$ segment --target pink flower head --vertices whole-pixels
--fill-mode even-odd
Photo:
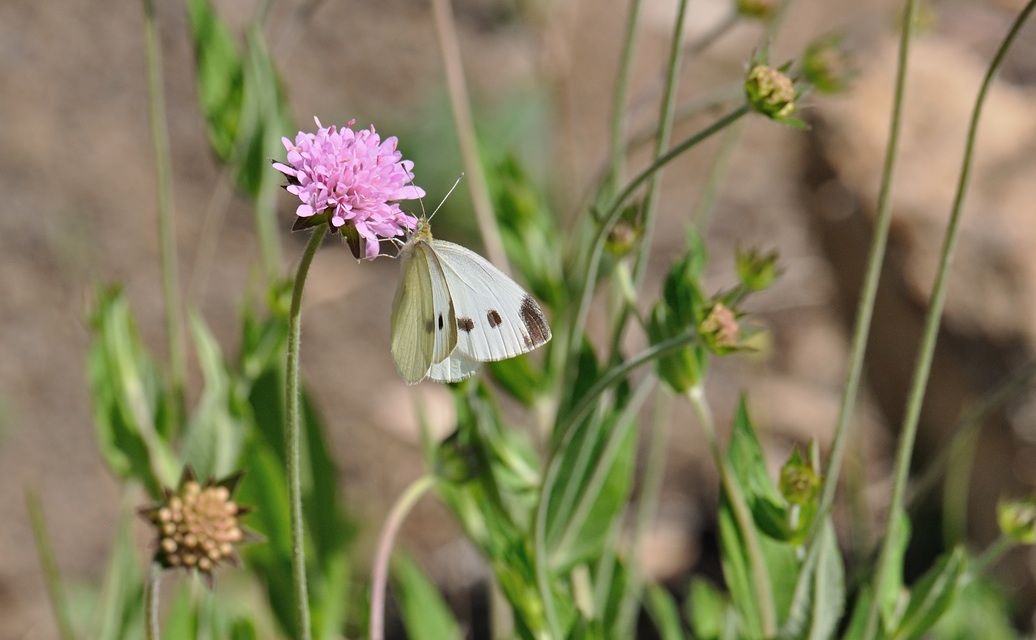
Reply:
[[[399,236],[416,225],[416,219],[404,212],[395,201],[422,198],[426,192],[413,184],[413,161],[404,160],[397,148],[397,137],[390,137],[382,141],[372,125],[369,130],[352,131],[353,120],[340,130],[333,126],[325,128],[315,117],[318,130],[315,134],[299,132],[293,144],[288,138],[281,138],[287,152],[287,163],[274,162],[273,167],[289,177],[288,192],[298,196],[302,202],[295,212],[301,218],[328,213],[333,229],[350,223],[365,241],[365,257],[371,259],[379,255],[379,239]]]

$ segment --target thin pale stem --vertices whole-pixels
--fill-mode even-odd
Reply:
[[[433,12],[445,69],[448,91],[460,148],[477,221],[488,258],[505,273],[510,272],[494,210],[487,180],[480,157],[475,129],[463,69],[455,23],[450,0],[432,0]]]
[[[170,379],[174,395],[173,408],[175,412],[169,423],[176,425],[185,377],[184,331],[181,313],[182,308],[177,261],[175,217],[173,204],[171,156],[165,109],[161,54],[153,0],[143,0],[151,130],[153,143],[156,180],[159,241]]]
[[[626,104],[628,100],[633,58],[638,32],[641,0],[630,0],[619,70],[618,71],[612,109],[610,167],[609,174],[611,185],[621,180],[624,172],[626,151],[625,147],[626,131]]]
[[[631,557],[627,560],[628,586],[624,593],[616,629],[630,637],[634,636],[634,625],[644,586],[642,578],[642,545],[656,518],[670,443],[669,433],[672,396],[668,393],[657,393],[644,465],[644,473],[638,492],[638,498],[629,545]]]
[[[889,522],[879,558],[878,571],[874,579],[872,600],[868,615],[865,639],[873,638],[877,630],[881,598],[894,570],[892,566],[894,539],[892,529],[903,506],[918,424],[945,302],[950,270],[959,234],[964,205],[973,162],[978,129],[985,100],[1001,64],[1020,30],[1036,5],[1036,0],[1030,0],[1015,21],[992,61],[978,93],[969,126],[961,171],[948,225],[940,255],[939,266],[931,295],[913,379],[901,428],[894,473],[894,480],[889,511]],[[911,23],[909,19],[904,29],[909,30]],[[912,19],[912,13],[908,10],[907,18]]]
[[[311,629],[306,572],[304,532],[301,489],[300,408],[299,357],[301,326],[301,301],[306,278],[314,256],[324,237],[326,230],[323,226],[317,226],[314,230],[301,258],[294,282],[289,318],[286,375],[286,443],[287,451],[286,470],[288,479],[291,525],[293,591],[301,640],[310,640]]]
[[[688,0],[680,0],[672,34],[668,68],[659,117],[659,123],[654,154],[656,160],[664,156],[670,142],[675,114],[677,89],[680,74],[682,58],[681,52],[684,30],[685,18]],[[643,229],[633,275],[634,288],[638,289],[643,280],[649,260],[654,228],[659,208],[658,200],[662,182],[663,171],[661,167],[648,179],[643,208],[644,212]]]
[[[594,290],[605,244],[609,233],[621,214],[623,204],[648,180],[653,173],[691,148],[717,132],[722,130],[748,113],[750,108],[746,103],[680,143],[664,155],[657,159],[629,182],[598,222],[599,226],[583,277],[582,288],[570,333],[569,342],[569,349],[580,349],[582,342],[582,335]]]
[[[25,488],[25,500],[28,513],[34,542],[40,564],[45,587],[52,606],[60,640],[75,640],[76,635],[55,554],[47,528],[39,495],[34,489]]]
[[[851,435],[850,424],[858,396],[878,285],[887,243],[892,210],[892,191],[896,166],[906,86],[906,75],[913,20],[916,14],[916,0],[908,0],[904,16],[905,23],[900,43],[897,73],[888,140],[882,174],[873,236],[869,251],[864,279],[856,311],[847,375],[844,386],[826,474],[828,480],[824,485],[818,513],[811,530],[811,544],[819,544],[817,524],[824,521],[832,506],[846,446]]]
[[[162,568],[156,561],[149,564],[145,585],[145,613],[146,635],[147,640],[159,640],[160,636],[159,613],[159,607],[160,583],[162,575]]]
[[[698,385],[688,390],[687,394],[706,439],[719,473],[721,484],[728,499],[739,530],[744,540],[761,620],[763,636],[767,638],[775,637],[777,629],[777,621],[771,584],[760,541],[753,517],[730,466],[719,445],[712,414],[702,386]]]
[[[395,540],[403,522],[418,500],[429,490],[435,486],[436,477],[432,475],[425,475],[414,481],[399,498],[389,513],[378,541],[372,574],[371,603],[369,622],[370,640],[384,640],[385,609],[390,559]]]
[[[980,575],[986,571],[1017,544],[1014,540],[1002,535],[984,552],[970,563],[970,572],[976,576]]]

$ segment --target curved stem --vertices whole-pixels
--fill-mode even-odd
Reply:
[[[310,640],[311,628],[308,600],[308,587],[306,579],[305,551],[300,472],[301,457],[300,448],[300,407],[299,354],[301,327],[301,300],[307,274],[313,258],[323,239],[326,229],[319,225],[314,230],[301,258],[294,282],[289,316],[286,385],[286,442],[287,452],[286,469],[288,480],[291,525],[293,590],[296,608],[299,636],[300,640]]]
[[[686,395],[690,401],[701,426],[720,476],[720,480],[728,499],[739,530],[744,540],[752,575],[754,590],[760,612],[763,636],[767,638],[775,637],[777,629],[777,621],[771,584],[761,544],[753,518],[727,459],[723,454],[717,438],[712,413],[701,385],[696,385],[688,390]]]
[[[892,566],[894,539],[891,531],[902,509],[924,393],[928,380],[942,313],[945,303],[949,274],[960,229],[964,202],[972,166],[979,122],[986,97],[998,70],[1016,36],[1036,5],[1036,0],[1030,0],[1017,18],[990,65],[978,94],[970,121],[961,172],[941,253],[939,265],[931,296],[913,380],[901,429],[896,461],[888,527],[879,558],[878,570],[873,583],[873,596],[868,614],[865,640],[874,637],[878,624],[881,596],[894,570]],[[909,21],[904,28],[909,31]]]
[[[177,427],[185,374],[184,333],[182,320],[176,246],[176,233],[172,191],[171,153],[165,111],[161,52],[157,30],[153,0],[144,0],[145,37],[149,94],[150,120],[154,152],[158,214],[158,229],[163,292],[164,297],[166,333],[171,386],[173,394],[171,425]]]
[[[658,170],[692,147],[733,123],[748,113],[751,109],[747,104],[743,104],[736,109],[680,143],[668,152],[657,159],[629,182],[622,192],[616,197],[611,206],[599,221],[599,228],[587,264],[576,311],[570,331],[569,349],[580,349],[582,344],[582,334],[597,279],[597,275],[605,244],[609,233],[621,214],[623,203]],[[579,358],[572,358],[573,363]]]
[[[399,530],[406,516],[421,497],[430,489],[435,486],[436,479],[435,475],[425,475],[414,481],[398,499],[387,517],[378,541],[374,562],[371,591],[371,604],[369,620],[369,640],[384,640],[384,617],[389,567],[392,549]]]

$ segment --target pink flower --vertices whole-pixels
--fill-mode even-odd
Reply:
[[[395,201],[416,199],[425,196],[424,190],[411,184],[413,177],[413,162],[403,159],[396,147],[398,138],[390,137],[382,141],[372,125],[369,130],[352,131],[353,119],[341,131],[332,126],[325,129],[316,117],[317,133],[298,133],[293,144],[288,138],[281,138],[287,152],[287,163],[274,162],[273,167],[289,177],[288,192],[298,196],[302,202],[296,210],[296,215],[302,218],[329,213],[330,224],[336,229],[350,223],[365,241],[367,258],[371,259],[379,255],[379,239],[399,236],[416,225],[416,220],[404,212]]]

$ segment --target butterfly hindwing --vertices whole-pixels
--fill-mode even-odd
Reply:
[[[420,238],[415,238],[408,242],[401,253],[402,261],[400,279],[393,304],[391,332],[391,351],[401,377],[409,384],[415,384],[425,378],[430,367],[445,360],[457,345],[457,322],[448,283],[441,264],[428,242]]]
[[[523,354],[549,341],[552,333],[538,304],[523,288],[481,256],[459,245],[433,239],[433,246],[452,297],[457,326],[456,350],[451,360],[462,354],[469,363],[500,360]],[[465,373],[469,367],[463,361],[452,368]]]

